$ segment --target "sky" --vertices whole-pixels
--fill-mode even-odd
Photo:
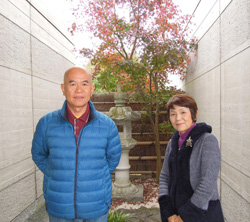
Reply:
[[[184,14],[192,14],[195,9],[197,5],[200,0],[173,0],[173,1],[177,6],[178,4]]]

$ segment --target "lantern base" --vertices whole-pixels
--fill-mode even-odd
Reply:
[[[117,200],[134,201],[143,201],[144,199],[144,189],[143,185],[139,184],[140,185],[135,185],[131,184],[130,186],[126,187],[118,187],[118,186],[113,184],[112,196],[112,200]]]

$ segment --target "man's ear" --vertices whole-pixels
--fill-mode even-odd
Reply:
[[[63,93],[64,97],[65,95],[65,89],[64,84],[61,84],[61,89]]]

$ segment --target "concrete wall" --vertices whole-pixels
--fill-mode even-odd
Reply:
[[[249,113],[250,107],[250,0],[216,0],[210,1],[206,1],[201,1],[195,13],[195,17],[196,28],[193,34],[199,38],[199,45],[197,57],[193,56],[188,70],[188,74],[183,86],[186,92],[194,97],[198,103],[199,111],[198,121],[204,121],[213,126],[213,132],[217,137],[220,143],[222,158],[222,164],[219,181],[221,200],[225,216],[228,222],[240,221],[247,222],[250,220],[250,117]]]
[[[51,3],[46,0],[41,1],[37,0],[1,0],[0,5],[0,116],[1,121],[0,128],[0,222],[6,222],[12,220],[38,198],[42,193],[42,174],[36,169],[31,157],[31,143],[35,126],[39,118],[44,114],[55,109],[60,108],[64,99],[60,89],[64,71],[74,65],[74,56],[72,53],[73,46],[69,39],[61,21],[62,17],[57,17],[57,12],[63,4],[62,0],[59,7],[51,7]]]

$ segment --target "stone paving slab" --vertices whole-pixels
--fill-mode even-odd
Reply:
[[[18,216],[18,217],[11,221],[12,222],[49,222],[49,218],[47,213],[45,209],[45,202],[43,197],[41,197],[36,201],[29,207]]]
[[[49,217],[45,209],[45,205],[41,206],[43,207],[39,207],[41,208],[39,209],[32,215],[25,221],[27,222],[49,222]]]
[[[122,212],[126,213],[131,214],[131,218],[127,219],[126,222],[161,222],[160,213],[159,208],[148,208],[142,207],[138,209],[119,209],[118,212],[124,211]]]

